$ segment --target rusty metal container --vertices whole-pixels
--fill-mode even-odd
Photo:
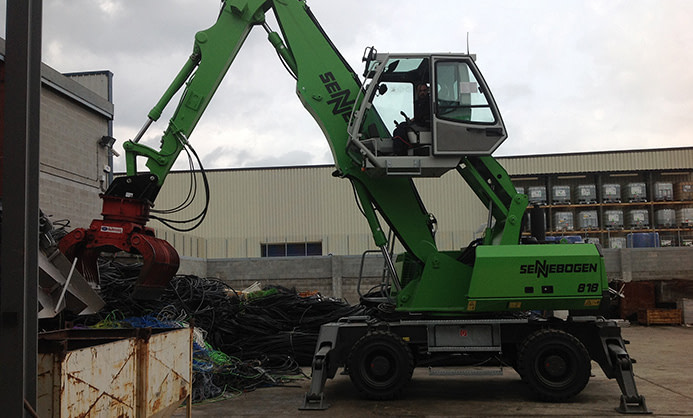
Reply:
[[[675,185],[674,192],[674,200],[687,201],[693,200],[693,182],[680,182]]]
[[[192,370],[192,329],[148,329],[70,329],[39,334],[38,376],[37,383],[37,414],[42,417],[169,417],[183,401],[188,401],[188,416],[191,416]]]
[[[192,391],[192,346],[193,340],[192,329],[180,329],[152,335],[146,344],[142,343],[139,348],[138,375],[138,410],[137,417],[159,418],[170,417],[183,401],[187,400],[189,418],[191,413]]]

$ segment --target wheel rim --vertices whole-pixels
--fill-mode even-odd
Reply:
[[[553,388],[561,388],[567,386],[576,378],[577,370],[576,366],[577,362],[575,356],[569,348],[558,346],[553,347],[546,347],[537,357],[535,364],[535,370],[537,378],[543,385]]]
[[[397,372],[398,366],[396,357],[390,350],[374,349],[365,354],[360,366],[365,383],[374,388],[382,388],[387,387],[393,383],[397,378]]]
[[[399,395],[411,378],[414,366],[412,354],[409,348],[400,337],[391,332],[375,330],[364,335],[355,343],[349,354],[346,365],[350,377],[356,388],[368,398],[380,400],[391,399]]]

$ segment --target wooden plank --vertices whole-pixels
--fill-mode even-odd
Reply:
[[[680,324],[682,319],[682,313],[681,309],[649,309],[645,310],[638,311],[638,322],[643,325],[664,324]]]

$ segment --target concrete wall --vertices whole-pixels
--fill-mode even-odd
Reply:
[[[357,287],[361,262],[361,256],[316,256],[312,257],[223,259],[207,260],[207,276],[219,278],[225,281],[237,290],[241,290],[251,285],[255,282],[259,282],[264,285],[270,284],[283,286],[289,288],[295,287],[299,291],[319,290],[324,296],[343,298],[350,303],[358,303]],[[362,288],[364,292],[379,282],[383,272],[383,262],[381,256],[369,256],[365,258],[364,269],[364,276]]]
[[[610,281],[622,281],[626,282],[635,281],[670,280],[676,279],[693,280],[693,247],[672,247],[651,249],[645,248],[621,249],[614,249],[604,250],[607,273]]]
[[[193,275],[199,277],[207,277],[207,262],[205,259],[192,257],[180,256],[180,266],[177,274],[184,275]]]
[[[237,290],[241,290],[257,281],[264,285],[271,284],[293,287],[300,291],[317,290],[326,296],[341,297],[352,303],[358,303],[357,285],[361,260],[361,256],[318,256],[314,257],[272,258],[218,259],[208,260],[206,264],[206,275],[224,280]],[[604,249],[607,273],[610,281],[633,281],[682,279],[693,281],[693,248],[680,248],[636,249]],[[383,270],[382,258],[376,254],[365,259],[363,291],[367,291],[369,287],[379,283]]]

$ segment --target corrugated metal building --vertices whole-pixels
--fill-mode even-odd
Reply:
[[[206,258],[235,258],[281,255],[281,246],[286,244],[285,255],[300,255],[302,243],[308,255],[356,255],[374,247],[368,227],[358,208],[349,181],[332,177],[333,166],[308,166],[279,168],[214,170],[207,171],[211,192],[211,196],[207,218],[199,228],[189,233],[177,233],[157,222],[152,222],[159,236],[169,240],[183,256]],[[693,147],[682,148],[509,157],[498,159],[519,185],[541,184],[549,188],[553,184],[589,182],[593,183],[643,181],[650,185],[658,181],[689,182],[693,180]],[[464,247],[481,233],[487,218],[487,211],[457,173],[453,171],[438,179],[415,179],[426,208],[438,219],[437,243],[440,249],[455,249]],[[156,210],[176,207],[187,196],[191,180],[188,172],[174,172],[168,178],[157,200]],[[198,172],[198,200],[177,219],[185,219],[198,213],[203,207],[203,192]],[[693,207],[684,202],[671,203],[675,208]],[[649,209],[652,213],[655,207],[652,202]]]

